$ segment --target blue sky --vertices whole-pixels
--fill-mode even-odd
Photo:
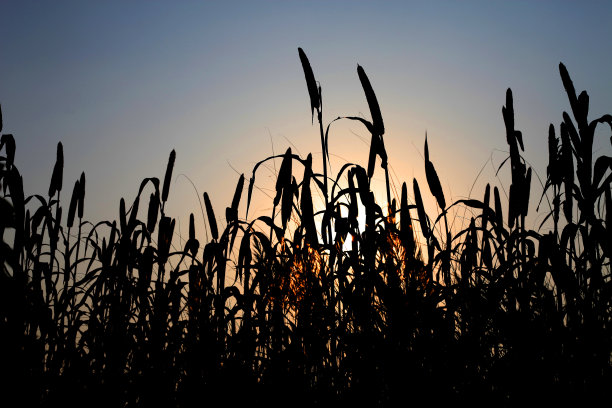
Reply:
[[[449,202],[467,195],[481,168],[486,166],[472,193],[479,198],[486,182],[495,182],[493,167],[504,159],[506,145],[501,109],[508,86],[514,91],[517,127],[523,131],[527,158],[541,177],[545,178],[548,123],[559,124],[562,111],[569,109],[558,72],[559,61],[566,63],[577,89],[589,91],[592,118],[612,111],[612,2],[487,1],[471,2],[260,1],[187,2],[123,1],[6,1],[0,2],[0,96],[6,133],[14,133],[17,144],[17,164],[23,174],[26,193],[47,193],[58,140],[64,144],[66,196],[82,170],[87,176],[86,217],[92,220],[116,218],[121,196],[131,202],[143,177],[163,177],[169,152],[176,148],[177,158],[174,175],[186,174],[200,195],[207,190],[219,216],[230,202],[240,172],[249,175],[255,162],[290,146],[304,156],[312,150],[315,163],[320,163],[319,127],[311,125],[309,99],[296,47],[304,48],[323,89],[324,120],[343,115],[370,115],[356,72],[357,63],[363,66],[378,96],[386,126],[385,141],[397,183],[415,178],[425,186],[422,152],[425,131],[428,135],[431,155]],[[334,125],[329,143],[336,171],[344,160],[367,165],[367,132],[353,122]],[[190,211],[200,214],[198,199],[191,183],[181,175],[172,184],[170,210],[185,224]],[[260,192],[256,207],[265,212],[271,205]],[[608,137],[601,137],[595,148],[610,152]],[[273,177],[273,168],[260,178],[263,190]],[[542,192],[534,181],[533,194]]]

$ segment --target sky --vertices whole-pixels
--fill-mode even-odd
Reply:
[[[256,162],[288,148],[305,157],[310,151],[321,172],[319,128],[311,123],[310,103],[297,48],[304,48],[323,93],[324,122],[346,115],[371,117],[356,71],[357,63],[364,68],[377,95],[386,128],[385,141],[395,186],[418,179],[427,205],[436,208],[426,186],[422,145],[427,131],[431,159],[437,169],[448,202],[469,196],[481,198],[487,182],[498,183],[507,190],[507,166],[496,180],[495,169],[508,155],[501,109],[509,86],[514,94],[516,127],[524,133],[525,157],[542,180],[546,177],[548,125],[560,123],[563,110],[570,110],[558,72],[559,61],[566,64],[578,92],[586,88],[590,95],[591,119],[612,111],[612,2],[535,1],[420,1],[219,1],[1,1],[0,6],[0,93],[5,133],[13,133],[17,144],[16,163],[23,175],[26,194],[47,193],[59,140],[65,149],[64,193],[67,206],[72,186],[84,170],[87,180],[85,214],[90,221],[117,219],[120,197],[132,202],[144,177],[163,177],[171,149],[177,154],[168,212],[176,217],[185,235],[190,211],[202,218],[199,197],[207,191],[222,225],[225,206],[230,204],[240,172],[249,177]],[[367,166],[369,135],[357,122],[340,121],[332,124],[329,146],[334,172],[346,161]],[[270,211],[272,201],[263,195],[274,179],[274,166],[257,173],[259,187],[254,198],[254,213]],[[609,137],[598,137],[596,151],[610,154]],[[539,197],[542,190],[535,177],[531,194]],[[380,168],[375,175],[379,183],[384,176]]]

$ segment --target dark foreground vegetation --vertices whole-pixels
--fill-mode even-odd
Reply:
[[[530,192],[532,172],[520,154],[524,149],[521,132],[515,128],[512,93],[508,89],[503,112],[509,156],[501,171],[511,172],[508,200],[503,200],[497,187],[487,186],[482,198],[447,202],[425,142],[426,189],[414,180],[396,196],[390,187],[382,115],[368,78],[360,66],[357,71],[371,112],[371,120],[347,116],[372,134],[368,167],[347,163],[336,175],[329,175],[327,140],[331,126],[323,124],[321,92],[305,54],[300,50],[313,115],[318,119],[322,149],[321,173],[316,171],[311,155],[302,158],[290,152],[265,159],[256,166],[249,180],[240,176],[232,204],[225,209],[225,229],[219,230],[208,195],[204,194],[207,224],[205,233],[196,233],[192,213],[188,239],[176,239],[175,221],[165,214],[175,157],[172,151],[164,179],[145,178],[133,202],[120,201],[119,220],[92,224],[84,220],[85,176],[76,181],[71,193],[62,188],[63,154],[60,142],[48,194],[24,197],[22,178],[14,162],[15,141],[12,135],[2,134],[0,152],[0,360],[2,401],[15,401],[24,406],[184,407],[189,406],[348,406],[442,405],[449,402],[513,406],[587,404],[601,398],[607,403],[612,382],[612,286],[610,264],[612,248],[611,157],[592,157],[597,125],[612,125],[611,115],[588,121],[589,97],[585,91],[577,95],[566,68],[560,63],[561,79],[570,101],[571,115],[564,112],[559,127],[550,125],[548,171],[541,208],[546,208],[548,230],[529,230],[525,222],[530,201],[541,199]],[[274,161],[279,165],[272,215],[248,219],[248,210],[259,166]],[[464,230],[450,231],[447,217],[457,207],[471,214]],[[375,197],[369,186],[375,172],[386,177],[386,197]],[[422,193],[434,195],[440,211],[433,216],[423,208]],[[313,208],[313,195],[325,201],[324,209]],[[365,211],[366,226],[362,228],[356,218]]]

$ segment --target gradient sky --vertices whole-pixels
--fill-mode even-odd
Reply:
[[[239,173],[249,176],[254,164],[273,152],[280,153],[290,146],[304,157],[311,150],[320,169],[319,127],[311,125],[309,99],[296,47],[303,47],[323,90],[324,120],[343,115],[370,115],[356,71],[357,64],[363,65],[378,97],[386,127],[385,141],[396,183],[418,179],[428,204],[434,203],[426,187],[422,155],[424,136],[428,133],[431,157],[440,176],[447,200],[465,198],[476,179],[473,196],[481,198],[485,182],[495,182],[493,166],[505,159],[507,149],[501,110],[508,86],[513,89],[517,128],[523,131],[527,158],[541,178],[546,176],[546,139],[549,122],[558,125],[563,110],[570,110],[557,69],[560,61],[565,63],[579,92],[585,88],[590,94],[591,118],[612,112],[612,2],[485,1],[475,2],[252,1],[192,2],[118,1],[1,1],[0,6],[0,96],[6,133],[14,133],[17,144],[16,162],[23,175],[26,194],[47,193],[58,140],[63,143],[65,156],[64,195],[69,195],[82,170],[87,176],[86,217],[92,221],[117,218],[120,197],[132,202],[143,177],[163,177],[170,150],[176,149],[177,156],[169,210],[180,219],[184,233],[189,212],[201,213],[196,192],[183,173],[194,183],[200,196],[207,190],[220,219],[231,199]],[[367,165],[368,135],[355,121],[332,127],[330,153],[335,156],[334,171],[345,161]],[[610,152],[608,137],[601,137],[595,147]],[[536,178],[532,186],[532,196],[542,194]],[[262,171],[259,181],[271,180],[272,172]],[[258,201],[257,209],[269,209],[271,202]]]

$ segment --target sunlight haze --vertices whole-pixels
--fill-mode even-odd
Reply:
[[[369,110],[356,73],[357,63],[364,67],[377,94],[386,126],[385,140],[395,188],[418,179],[427,205],[435,207],[426,185],[422,155],[424,138],[427,131],[432,161],[437,169],[448,201],[466,197],[476,180],[472,194],[480,199],[486,182],[496,182],[494,166],[505,160],[507,148],[501,110],[508,86],[514,93],[517,128],[523,131],[527,159],[541,178],[546,178],[546,138],[549,123],[559,124],[562,111],[569,109],[557,67],[562,60],[568,68],[578,91],[586,88],[591,98],[591,118],[612,108],[612,55],[610,47],[612,6],[606,2],[279,2],[158,2],[4,1],[0,6],[0,99],[4,120],[4,133],[14,133],[17,143],[16,164],[22,164],[26,194],[47,193],[57,142],[63,142],[65,158],[64,184],[70,187],[83,170],[88,178],[85,217],[93,221],[117,218],[119,198],[131,201],[143,177],[163,177],[169,153],[175,148],[177,157],[169,209],[185,229],[190,211],[202,220],[199,198],[207,190],[219,219],[230,202],[240,173],[249,177],[256,162],[288,148],[304,157],[312,151],[315,170],[321,171],[318,125],[311,125],[309,98],[296,48],[303,47],[322,87],[324,122],[346,115],[369,117]],[[331,126],[329,146],[334,171],[347,161],[367,165],[369,133],[356,122],[339,122]],[[258,189],[254,197],[253,211],[270,211],[270,202]],[[258,173],[258,186],[273,188],[274,167]],[[539,197],[542,188],[534,177],[532,192]],[[610,149],[605,137],[599,146]],[[503,168],[499,177],[507,177],[508,168]],[[379,168],[374,176],[384,182]]]

